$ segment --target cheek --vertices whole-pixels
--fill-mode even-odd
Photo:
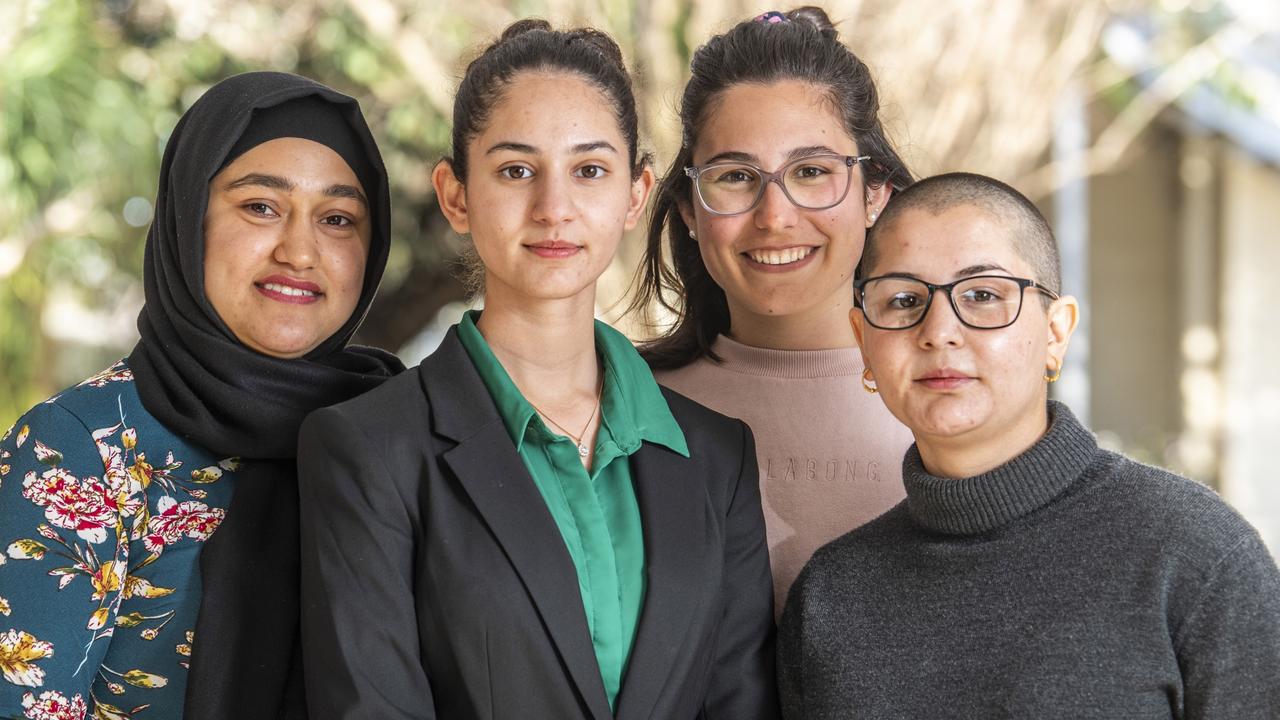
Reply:
[[[352,309],[358,302],[362,288],[368,253],[367,246],[350,240],[344,240],[328,254],[329,271],[327,274],[333,290],[337,290],[341,295],[339,304]]]

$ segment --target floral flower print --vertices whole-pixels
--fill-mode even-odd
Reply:
[[[192,644],[191,628],[198,612],[198,597],[188,591],[197,576],[199,552],[165,553],[170,547],[205,543],[223,522],[240,462],[237,458],[216,459],[157,424],[140,404],[127,366],[120,363],[32,410],[0,437],[0,502],[7,510],[0,518],[0,582],[7,590],[0,599],[0,615],[8,624],[0,631],[0,716],[48,719],[155,720],[180,714]]]
[[[53,656],[54,650],[51,643],[39,640],[25,631],[11,629],[5,633],[0,633],[0,670],[7,681],[16,685],[31,687],[40,687],[43,683],[45,671],[36,665],[36,661]]]
[[[82,720],[87,712],[87,706],[81,695],[77,694],[70,700],[60,693],[52,691],[42,692],[38,699],[32,692],[25,693],[22,701],[25,717],[31,720]]]
[[[37,505],[45,508],[45,517],[53,526],[74,531],[83,539],[91,543],[98,544],[105,542],[108,528],[116,524],[118,516],[106,503],[105,489],[97,478],[91,477],[80,480],[61,468],[54,467],[37,476],[36,471],[28,472],[23,482],[23,496]]]

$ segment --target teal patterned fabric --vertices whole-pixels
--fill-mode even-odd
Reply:
[[[199,562],[201,547],[222,522],[241,463],[235,458],[216,457],[167,430],[141,406],[129,368],[124,361],[29,410],[0,440],[0,669],[0,716],[48,720],[99,718],[171,719],[181,717],[188,665],[201,593]]]

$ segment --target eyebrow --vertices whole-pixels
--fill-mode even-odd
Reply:
[[[345,184],[334,184],[325,189],[324,194],[326,197],[347,198],[355,200],[361,203],[367,208],[369,205],[367,198],[357,187]]]
[[[225,189],[229,190],[249,186],[261,186],[266,188],[288,192],[293,191],[296,186],[286,178],[279,176],[255,173],[250,173],[228,184]]]
[[[959,272],[955,274],[955,277],[965,277],[987,273],[994,271],[998,271],[1006,273],[1011,272],[998,264],[992,263],[980,263],[963,268]]]
[[[968,266],[955,273],[953,277],[957,279],[990,273],[993,271],[1008,273],[1010,272],[998,264],[992,263],[984,263]],[[890,277],[925,281],[920,277],[910,272],[886,272],[888,273],[879,274],[875,277]]]
[[[228,184],[225,189],[230,190],[246,187],[257,186],[290,193],[296,189],[296,185],[286,178],[274,175],[251,173],[240,178]],[[345,198],[353,199],[368,207],[369,203],[365,195],[355,186],[344,184],[334,184],[326,188],[323,193],[326,197]]]
[[[797,147],[787,152],[784,163],[793,161],[800,158],[823,154],[842,154],[829,147],[822,145],[813,145],[809,146]],[[758,164],[760,159],[755,154],[738,151],[726,151],[711,157],[703,164],[710,164],[718,162],[740,162]]]
[[[510,151],[525,154],[539,154],[538,148],[525,143],[503,141],[494,144],[486,151],[486,155],[502,151]],[[571,151],[576,154],[591,152],[599,150],[605,150],[617,154],[617,150],[614,145],[604,140],[597,140],[573,145]]]

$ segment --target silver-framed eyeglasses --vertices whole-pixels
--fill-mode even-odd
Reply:
[[[936,285],[908,276],[888,275],[859,280],[854,283],[856,301],[870,325],[883,330],[904,330],[920,324],[924,319],[938,290],[945,292],[958,319],[966,326],[976,329],[1000,329],[1013,324],[1020,315],[1026,288],[1035,289],[1052,299],[1058,299],[1058,294],[1033,280],[1000,275],[981,275],[966,277],[947,284]]]
[[[749,163],[734,161],[718,161],[706,165],[685,167],[684,172],[692,181],[699,204],[710,214],[725,216],[741,214],[752,210],[760,201],[769,182],[776,182],[790,202],[803,209],[818,210],[830,208],[843,201],[851,187],[852,170],[855,165],[871,160],[870,156],[858,156],[831,154],[820,154],[796,158],[771,173]]]

